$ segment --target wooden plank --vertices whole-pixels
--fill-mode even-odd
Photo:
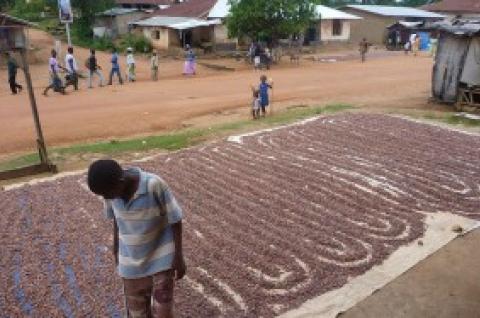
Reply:
[[[55,165],[38,164],[36,165],[10,170],[0,172],[0,180],[6,180],[18,178],[27,176],[32,175],[48,172],[56,173],[57,169]]]

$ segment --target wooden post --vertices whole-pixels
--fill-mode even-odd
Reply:
[[[20,50],[25,78],[28,90],[28,93],[30,102],[36,131],[37,139],[37,145],[39,152],[41,163],[45,165],[51,166],[49,161],[44,139],[37,108],[36,100],[34,94],[32,82],[27,59],[26,52],[26,48]]]

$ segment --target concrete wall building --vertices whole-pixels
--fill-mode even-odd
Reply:
[[[350,5],[340,8],[343,11],[360,17],[364,19],[351,21],[351,40],[354,42],[359,42],[363,38],[367,38],[369,42],[377,44],[384,44],[386,41],[388,32],[387,27],[397,22],[402,21],[414,22],[418,21],[427,22],[432,22],[443,20],[445,17],[439,14],[413,8],[405,7],[379,6],[373,5]]]
[[[321,5],[317,5],[315,9],[317,17],[316,24],[306,30],[305,37],[305,43],[309,44],[321,42],[321,43],[340,42],[346,42],[350,41],[351,27],[351,21],[360,20],[360,17],[337,10]]]
[[[112,8],[97,15],[94,26],[94,32],[95,36],[100,37],[105,37],[115,38],[125,34],[129,32],[129,24],[135,21],[141,20],[143,18],[148,14],[143,11],[136,9]]]
[[[142,33],[148,38],[152,40],[152,44],[158,49],[169,49],[173,47],[181,47],[188,44],[205,48],[236,47],[236,40],[228,39],[228,32],[224,23],[226,17],[229,11],[229,5],[227,0],[190,0],[173,5],[166,9],[157,10],[151,14],[149,18],[131,24],[136,28],[136,32]]]

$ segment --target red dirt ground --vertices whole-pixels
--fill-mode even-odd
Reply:
[[[148,82],[147,60],[139,58],[139,82],[122,86],[117,85],[103,88],[86,89],[83,82],[80,91],[63,96],[50,92],[50,97],[43,97],[40,93],[48,81],[48,73],[46,64],[32,66],[32,70],[37,99],[47,144],[51,146],[76,142],[119,138],[138,134],[153,133],[181,127],[186,121],[224,110],[244,107],[247,115],[251,97],[250,85],[257,83],[260,74],[247,69],[244,63],[231,60],[221,60],[213,62],[239,68],[237,72],[220,72],[199,66],[199,75],[193,78],[183,78],[180,74],[183,61],[163,60],[160,67],[160,82]],[[284,65],[267,73],[273,79],[275,86],[273,100],[276,107],[287,104],[343,102],[359,106],[397,108],[423,107],[428,99],[432,61],[426,57],[416,58],[395,54],[393,56],[373,59],[364,64],[357,61],[345,61],[334,63],[323,63],[303,61],[301,66]],[[13,96],[9,94],[5,71],[0,76],[0,133],[4,137],[0,143],[0,155],[34,149],[34,132],[27,94]],[[100,63],[106,70],[109,66],[107,55],[99,53]],[[78,50],[78,61],[81,66],[88,53],[84,50]]]
[[[475,163],[480,154],[480,140],[476,137],[384,115],[347,114],[321,118],[308,123],[242,138],[240,142],[224,141],[161,156],[139,165],[147,170],[158,173],[166,179],[184,209],[185,221],[184,241],[189,274],[177,287],[176,302],[179,317],[270,317],[295,307],[310,298],[341,286],[350,278],[361,274],[382,261],[400,246],[420,237],[424,230],[424,214],[447,211],[480,220],[478,208],[480,203],[479,170]],[[0,312],[8,317],[119,317],[122,309],[121,284],[113,270],[112,256],[108,249],[111,244],[111,224],[102,217],[102,203],[85,189],[84,174],[0,193],[2,208],[0,243]]]

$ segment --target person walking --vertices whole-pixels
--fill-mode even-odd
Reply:
[[[5,52],[5,56],[7,60],[8,78],[8,79],[9,84],[12,94],[16,94],[22,91],[23,87],[19,84],[16,81],[16,79],[18,67],[17,61],[15,59],[9,52]]]
[[[62,81],[59,76],[60,65],[59,64],[56,57],[57,57],[57,53],[55,49],[51,49],[51,56],[49,59],[50,84],[47,86],[43,92],[43,95],[46,96],[49,90],[52,89],[56,92],[61,92],[59,93],[65,94],[65,88],[63,85]]]
[[[128,71],[127,76],[127,80],[130,82],[134,82],[136,81],[135,68],[135,59],[133,53],[133,49],[129,47],[128,49],[127,47],[127,59],[126,59]]]
[[[151,74],[151,78],[153,81],[157,81],[158,79],[158,73],[159,61],[158,56],[156,51],[155,50],[152,54],[150,62]]]
[[[185,57],[184,70],[183,75],[195,75],[196,73],[196,57],[194,52],[190,45],[187,44],[185,48]]]
[[[96,75],[99,77],[100,82],[99,86],[102,87],[104,83],[104,78],[101,72],[100,73],[101,68],[98,64],[97,59],[95,53],[96,53],[94,49],[89,50],[91,53],[89,58],[87,59],[86,66],[89,71],[88,86],[88,88],[93,88],[93,76]]]
[[[76,60],[73,54],[75,52],[74,51],[73,47],[68,47],[66,56],[65,57],[65,63],[66,69],[68,73],[66,79],[66,88],[70,85],[74,86],[74,90],[78,90],[78,68]]]
[[[359,44],[359,51],[361,56],[361,60],[363,64],[366,60],[366,55],[368,51],[370,46],[371,46],[371,43],[368,42],[366,38],[363,38],[361,42]]]
[[[108,85],[112,85],[113,80],[113,76],[116,74],[118,76],[119,82],[122,86],[123,84],[123,80],[121,75],[120,66],[118,60],[119,59],[118,54],[116,49],[115,48],[112,50],[111,63],[111,70],[110,72]]]

